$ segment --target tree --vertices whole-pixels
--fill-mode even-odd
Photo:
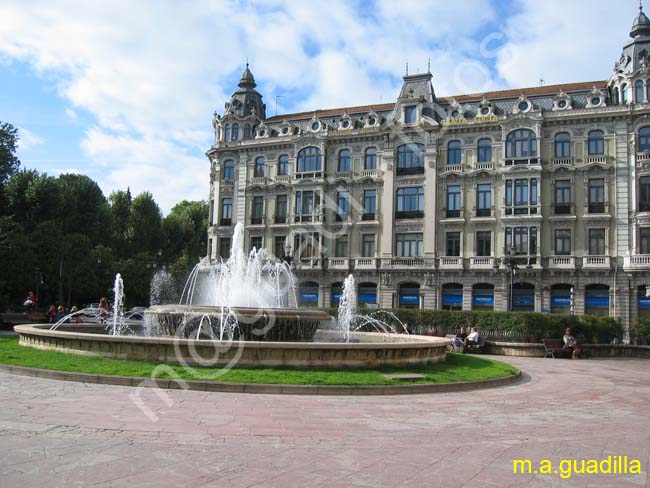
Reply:
[[[164,221],[174,221],[176,226],[183,228],[185,235],[183,238],[184,243],[183,247],[175,249],[175,256],[185,252],[191,260],[198,260],[206,254],[208,217],[209,209],[207,201],[183,201],[173,207],[170,213]],[[167,228],[168,237],[175,237],[178,241],[178,235],[170,234]],[[165,228],[165,222],[163,222],[163,228]]]
[[[147,253],[151,256],[156,255],[161,248],[161,227],[162,213],[150,192],[143,192],[133,200],[132,205],[130,222],[132,230],[132,253],[141,252]]]
[[[107,243],[110,239],[110,213],[107,201],[97,183],[85,175],[73,174],[62,174],[58,179],[61,195],[61,223],[64,232],[69,234],[81,232],[90,238],[92,244]]]
[[[129,188],[127,191],[114,191],[109,197],[112,234],[112,245],[117,255],[123,257],[127,256],[133,236],[131,224],[132,198]]]
[[[18,169],[20,165],[20,161],[16,155],[16,146],[19,139],[18,135],[18,131],[12,124],[0,122],[0,215],[4,214],[6,206],[5,187],[7,181]]]
[[[37,224],[50,220],[59,220],[61,213],[61,195],[60,188],[55,178],[50,177],[45,174],[40,174],[34,170],[23,170],[13,175],[6,186],[7,207],[9,212],[17,221],[25,225],[27,231],[31,231]]]

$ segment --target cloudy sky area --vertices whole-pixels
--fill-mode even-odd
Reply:
[[[83,172],[98,181],[106,194],[129,186],[133,194],[149,189],[165,212],[182,199],[206,199],[209,187],[208,162],[204,155],[212,140],[212,111],[220,112],[234,89],[247,57],[270,114],[281,113],[393,101],[398,94],[406,61],[411,72],[425,71],[430,57],[435,89],[440,96],[513,87],[537,86],[541,77],[546,84],[607,79],[627,37],[639,4],[634,0],[619,2],[564,0],[455,1],[439,0],[310,1],[200,1],[192,2],[149,0],[97,2],[55,0],[0,0],[0,120],[13,123],[21,132],[20,158],[24,166],[55,175],[64,172]]]

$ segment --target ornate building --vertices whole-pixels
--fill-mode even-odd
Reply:
[[[628,325],[650,310],[650,196],[650,20],[640,11],[611,79],[438,98],[434,92],[431,73],[407,75],[396,103],[316,111],[269,117],[248,65],[222,116],[214,115],[215,140],[207,155],[211,163],[209,257],[214,260],[228,255],[234,223],[243,222],[248,247],[266,248],[270,254],[293,261],[299,281],[298,305],[326,307],[337,303],[345,275],[355,274],[360,302],[369,306],[530,311],[612,315]]]

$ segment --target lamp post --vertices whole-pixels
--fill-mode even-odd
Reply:
[[[571,286],[570,291],[570,308],[571,314],[575,314],[575,296],[574,291],[575,291],[573,286]]]

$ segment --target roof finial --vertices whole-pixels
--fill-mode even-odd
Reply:
[[[246,68],[250,68],[249,67],[248,55],[246,58]]]
[[[643,8],[642,1],[643,0],[639,0],[639,9],[641,12]]]
[[[408,60],[406,63],[406,74],[408,77]]]
[[[430,67],[431,65],[430,56],[428,59],[427,72],[430,73],[431,71]]]

